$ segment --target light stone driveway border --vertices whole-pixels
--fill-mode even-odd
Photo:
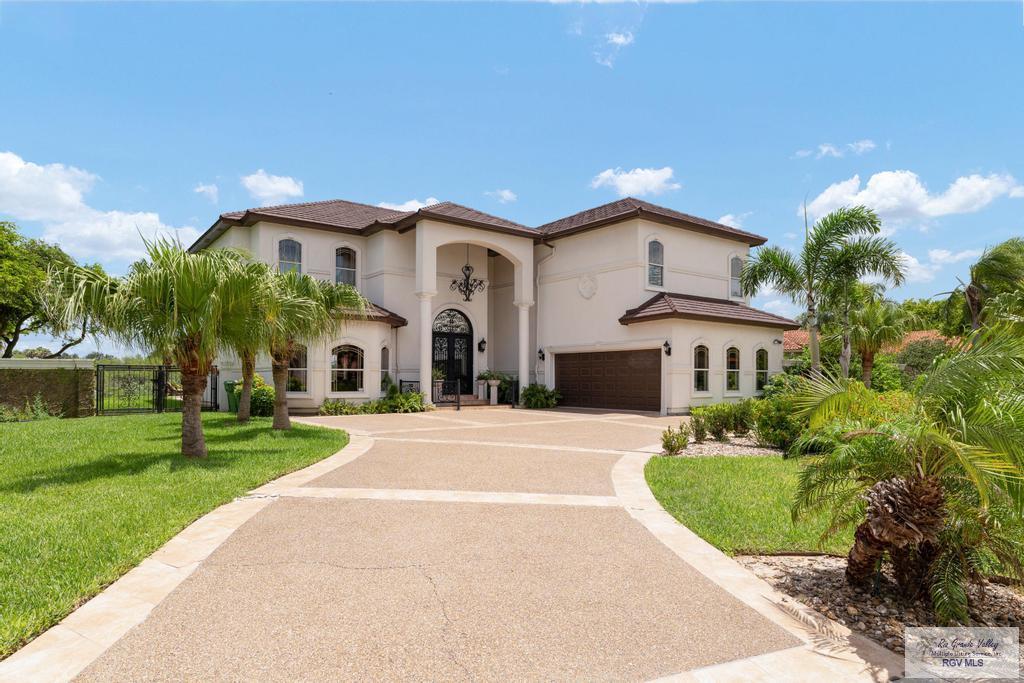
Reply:
[[[685,672],[658,680],[714,682],[737,681],[886,681],[903,673],[903,658],[780,593],[673,518],[657,503],[646,482],[643,469],[657,447],[649,446],[637,451],[603,450],[623,455],[611,469],[615,496],[463,491],[419,491],[384,489],[309,488],[304,485],[366,453],[374,445],[373,431],[346,428],[350,443],[332,456],[264,485],[196,520],[135,568],[0,664],[0,683],[71,680],[137,624],[238,528],[279,497],[415,500],[597,506],[620,506],[677,556],[734,597],[802,641],[805,645]],[[593,449],[479,442],[484,445],[588,451]],[[293,420],[317,426],[333,427],[316,420]],[[538,420],[514,425],[525,426],[561,421]],[[384,438],[397,441],[434,442],[428,439]]]

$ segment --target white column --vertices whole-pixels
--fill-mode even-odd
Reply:
[[[530,360],[531,350],[529,347],[529,323],[530,319],[529,312],[533,302],[516,302],[519,311],[518,316],[518,368],[520,392],[528,386],[530,382]]]
[[[429,404],[432,403],[432,304],[433,292],[417,292],[420,302],[420,332],[419,369],[420,391],[424,394],[425,402]]]

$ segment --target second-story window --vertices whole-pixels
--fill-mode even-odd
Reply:
[[[740,278],[743,266],[743,262],[741,258],[737,257],[733,257],[730,261],[730,296],[734,298],[742,298],[743,296]]]
[[[647,262],[647,282],[648,286],[659,287],[664,287],[664,249],[662,243],[657,240],[653,240],[648,243]]]
[[[302,273],[302,245],[297,241],[290,239],[284,239],[279,242],[278,266],[280,272],[286,272],[293,271]]]
[[[336,248],[336,283],[356,286],[357,265],[356,254],[353,249],[346,247]]]

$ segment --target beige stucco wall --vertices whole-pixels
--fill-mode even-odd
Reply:
[[[538,245],[535,251],[538,264],[537,345],[545,350],[545,362],[537,362],[538,380],[554,387],[554,356],[559,353],[659,348],[668,340],[673,348],[672,356],[663,356],[662,385],[662,412],[683,412],[692,406],[755,394],[754,354],[757,347],[769,350],[769,372],[781,372],[782,346],[772,343],[782,332],[769,328],[678,320],[664,320],[623,326],[617,318],[661,291],[681,293],[724,299],[729,295],[729,263],[733,256],[747,257],[747,245],[640,219],[633,220],[553,241],[552,246]],[[692,348],[702,339],[711,353],[710,392],[696,396],[692,391]],[[664,244],[664,287],[648,287],[646,276],[647,243],[656,238]],[[741,391],[727,396],[724,390],[724,353],[731,344],[741,351]]]

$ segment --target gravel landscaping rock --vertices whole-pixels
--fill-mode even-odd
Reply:
[[[929,604],[922,602],[909,604],[900,598],[888,569],[884,568],[878,591],[856,589],[847,584],[845,578],[846,559],[827,556],[736,556],[736,560],[777,589],[815,610],[871,638],[894,652],[904,653],[904,627],[909,626],[939,626]],[[971,626],[995,626],[1024,627],[1024,598],[1019,589],[990,582],[969,587]]]
[[[782,450],[761,446],[750,436],[740,437],[732,436],[728,442],[719,442],[709,438],[703,443],[696,443],[691,440],[687,448],[680,453],[680,457],[731,456],[753,455],[757,456],[772,455],[782,455]]]

